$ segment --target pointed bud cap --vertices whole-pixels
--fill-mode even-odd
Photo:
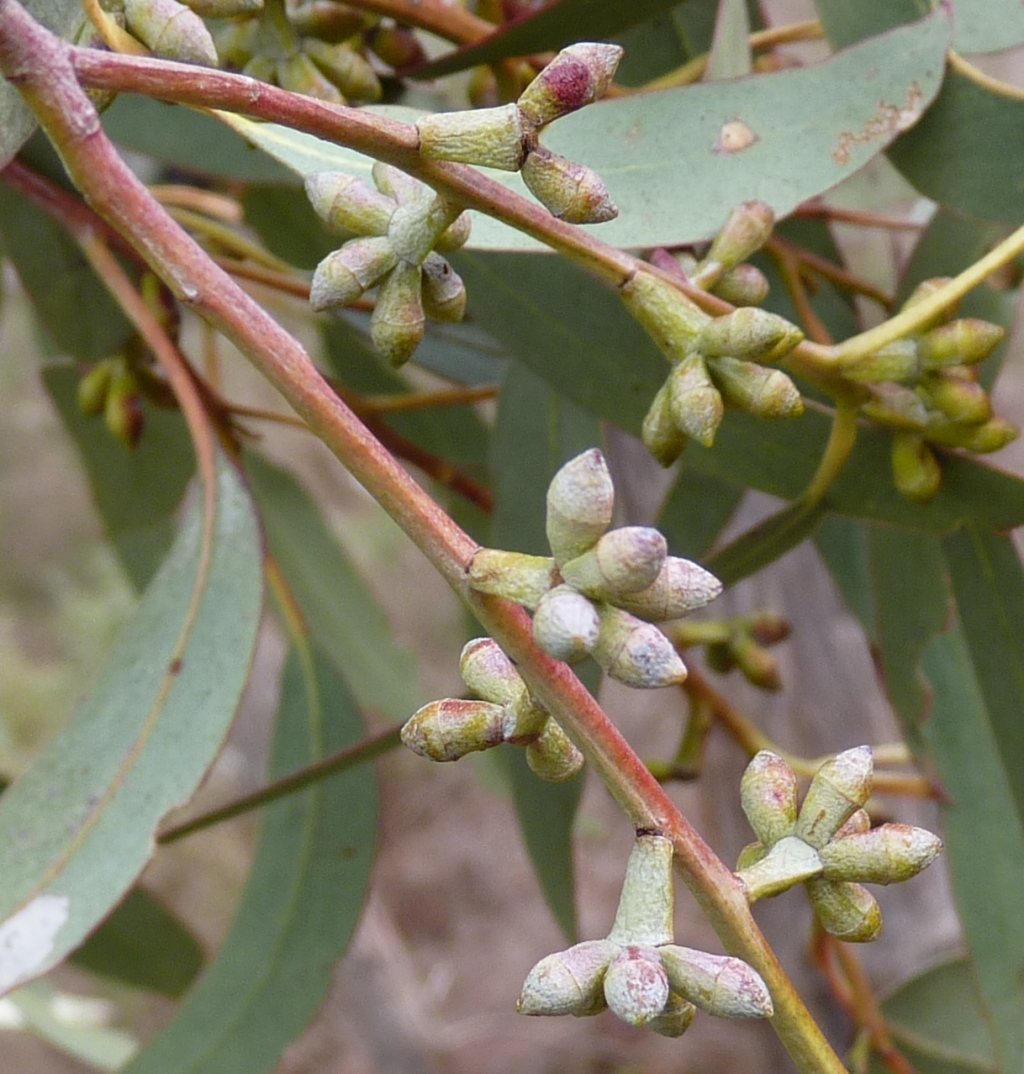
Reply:
[[[668,381],[671,411],[677,426],[686,434],[706,447],[711,447],[724,413],[724,403],[721,395],[711,380],[705,361],[699,354],[694,353],[681,360],[671,372]]]
[[[538,646],[546,653],[555,659],[570,662],[581,660],[593,650],[598,640],[600,621],[597,609],[586,597],[566,585],[559,585],[542,597],[534,613],[533,622],[533,635]]]
[[[637,688],[648,689],[681,684],[688,674],[685,665],[668,638],[652,624],[645,622],[610,604],[600,606],[600,631],[592,655],[608,674],[623,684]]]
[[[465,313],[467,295],[463,280],[452,268],[448,261],[437,253],[430,252],[423,263],[422,294],[424,311],[431,319],[447,323],[457,323],[462,321]]]
[[[218,66],[218,58],[212,36],[200,17],[187,7],[176,0],[125,0],[124,12],[127,28],[155,54],[168,59],[212,67]]]
[[[859,382],[894,381],[912,381],[917,379],[921,372],[921,364],[915,339],[905,338],[893,342],[881,349],[859,358],[851,364],[842,366],[842,375],[847,379]]]
[[[670,993],[669,998],[663,1011],[654,1019],[647,1023],[647,1027],[660,1035],[673,1039],[682,1036],[693,1020],[696,1013],[696,1007],[675,993]]]
[[[341,105],[346,104],[345,97],[333,82],[326,77],[308,55],[303,52],[298,52],[275,62],[275,80],[280,87],[291,92],[301,94],[324,102]]]
[[[714,600],[722,592],[722,583],[712,574],[694,562],[678,557],[667,557],[656,579],[648,588],[615,599],[616,605],[641,619],[651,622],[662,622],[682,617]]]
[[[348,306],[395,267],[397,260],[389,242],[384,236],[352,240],[327,256],[316,268],[311,285],[310,304],[315,311],[322,311],[337,306]]]
[[[713,319],[704,328],[696,345],[697,349],[706,357],[728,356],[752,361],[767,362],[777,361],[786,355],[804,338],[802,332],[783,317],[754,307],[741,307],[728,314]]]
[[[440,253],[444,253],[457,250],[464,246],[471,234],[471,218],[468,212],[462,212],[446,230],[440,235],[435,244],[434,249]]]
[[[519,97],[518,107],[530,125],[537,129],[600,98],[611,83],[624,50],[618,45],[585,42],[572,45],[564,49],[536,76]]]
[[[799,417],[803,412],[803,402],[799,391],[791,379],[780,370],[729,357],[708,360],[707,366],[712,379],[726,403],[740,408],[757,417],[768,419],[782,419]]]
[[[741,959],[717,955],[670,944],[658,948],[672,990],[707,1013],[720,1017],[737,1018],[771,1017],[774,1012],[771,997],[763,980],[756,971]]]
[[[529,153],[521,169],[523,180],[530,191],[555,217],[571,224],[596,224],[614,219],[619,214],[605,185],[598,175],[590,169],[539,146]]]
[[[397,69],[413,66],[425,62],[426,58],[422,45],[414,32],[407,26],[378,22],[365,35],[368,47],[388,66]]]
[[[674,882],[672,869],[673,849],[671,840],[660,835],[644,834],[638,836],[630,856],[614,924],[609,939],[620,945],[639,944],[656,947],[673,941]]]
[[[918,503],[928,503],[939,490],[942,478],[941,468],[933,452],[921,436],[911,432],[898,432],[893,435],[891,450],[891,461],[894,485],[902,495]]]
[[[903,881],[916,875],[936,859],[942,848],[942,842],[938,837],[923,829],[903,824],[889,823],[865,832],[834,839],[821,850],[820,854],[824,868],[824,877],[829,880],[884,884]]]
[[[418,180],[397,168],[378,161],[372,165],[371,174],[374,184],[381,193],[391,198],[398,203],[419,202],[436,197],[433,191]]]
[[[579,556],[563,564],[560,569],[564,581],[578,591],[594,599],[613,600],[621,596],[646,589],[658,576],[666,559],[667,545],[662,533],[650,527],[628,526],[612,530],[602,535],[594,546]]]
[[[772,845],[763,856],[750,855],[758,859],[738,870],[736,874],[745,886],[748,900],[751,904],[763,898],[776,896],[799,883],[821,875],[823,868],[817,851],[803,840],[794,835],[787,835]]]
[[[990,453],[1001,449],[1018,438],[1020,434],[1019,428],[1009,421],[1000,417],[995,417],[979,426],[970,429],[959,445],[969,451],[977,453]],[[932,437],[930,429],[928,436]]]
[[[334,0],[304,0],[288,8],[288,19],[292,26],[300,36],[314,38],[331,43],[346,41],[363,28],[365,21],[362,12]]]
[[[770,847],[784,837],[792,834],[798,814],[798,784],[796,775],[785,760],[769,750],[761,750],[748,764],[741,781],[741,806],[753,830],[762,844]]]
[[[956,424],[980,425],[992,418],[992,408],[990,398],[982,385],[972,380],[953,375],[932,374],[927,376],[918,387],[918,391],[929,407],[939,411]]]
[[[658,463],[664,467],[672,465],[682,453],[688,441],[687,435],[678,428],[672,415],[670,391],[667,382],[658,390],[642,424],[641,437],[645,446]]]
[[[670,361],[678,362],[692,352],[703,328],[711,319],[685,295],[669,283],[649,272],[641,270],[619,288],[619,292],[624,304]]]
[[[955,320],[933,329],[919,339],[918,350],[922,365],[928,370],[954,365],[969,365],[977,363],[987,357],[1002,339],[1005,333],[1003,327],[978,319],[971,318]]]
[[[824,930],[831,935],[846,942],[870,942],[878,937],[882,929],[881,912],[877,902],[868,890],[859,884],[830,881],[822,878],[807,881],[807,888],[815,915]]]
[[[732,652],[737,667],[750,684],[762,690],[775,692],[781,690],[783,685],[777,661],[771,653],[748,634],[739,632],[732,640]]]
[[[555,475],[548,488],[547,498],[546,534],[556,562],[560,565],[578,556],[593,546],[611,524],[614,498],[614,491],[607,465],[601,452],[596,449],[590,449],[563,465]]]
[[[618,952],[618,946],[607,939],[580,943],[564,951],[547,956],[534,966],[527,977],[517,1004],[518,1013],[535,1016],[570,1014],[579,1017],[597,1014],[606,1008],[602,985],[608,965]]]
[[[392,215],[388,226],[387,235],[395,252],[399,258],[418,266],[422,264],[440,237],[454,221],[461,211],[445,200],[432,194],[428,197],[420,197],[400,202]]]
[[[481,698],[493,703],[512,706],[527,692],[526,686],[517,670],[498,644],[492,638],[476,638],[465,645],[460,656],[459,668],[461,677],[468,688]]]
[[[550,782],[563,782],[575,776],[582,768],[584,761],[583,755],[568,737],[562,728],[553,719],[548,718],[538,738],[526,746],[526,758],[529,767],[538,777]]]
[[[744,261],[764,244],[770,236],[775,220],[773,211],[766,203],[754,200],[742,203],[731,212],[726,222],[716,236],[703,264],[716,263],[729,270]]]
[[[418,710],[402,727],[401,738],[404,745],[420,755],[439,762],[454,761],[472,752],[486,750],[503,742],[508,721],[508,710],[503,706],[483,701],[446,698],[429,703]]]
[[[424,336],[425,318],[422,304],[420,267],[401,260],[386,277],[380,287],[375,308],[370,319],[370,335],[377,350],[394,368],[402,365],[412,356]]]
[[[515,104],[506,104],[498,107],[456,112],[434,113],[417,120],[416,127],[419,134],[421,155],[428,159],[460,162],[514,172],[521,168],[529,151],[530,145],[519,109]]]
[[[393,199],[381,193],[359,178],[340,172],[316,172],[306,175],[304,182],[307,196],[318,216],[331,228],[340,231],[350,231],[363,236],[384,236],[396,205]]]
[[[347,43],[332,44],[310,36],[302,42],[302,49],[330,82],[347,98],[370,102],[379,101],[382,95],[381,83],[376,73],[368,61]]]
[[[844,751],[822,765],[813,778],[799,813],[795,834],[812,846],[819,849],[824,846],[855,811],[864,805],[871,793],[873,762],[871,747],[865,745]]]
[[[553,558],[494,549],[481,548],[477,551],[470,565],[468,579],[470,587],[478,591],[504,597],[531,609],[535,609],[540,600],[553,586],[555,563]]]
[[[628,945],[620,950],[610,963],[604,979],[604,996],[609,1008],[622,1020],[631,1025],[638,1026],[646,1025],[660,1015],[668,1002],[670,990],[666,973],[655,948],[646,946]]]
[[[718,297],[736,306],[758,306],[766,299],[769,292],[769,284],[767,279],[757,267],[748,263],[741,263],[721,274],[711,290]]]

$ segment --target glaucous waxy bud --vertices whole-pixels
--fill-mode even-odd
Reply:
[[[854,363],[843,366],[842,373],[847,379],[862,382],[889,381],[912,381],[919,377],[921,370],[921,364],[918,356],[916,339],[904,338],[895,341],[875,352],[858,358]]]
[[[672,873],[673,849],[671,840],[660,835],[644,834],[638,836],[631,852],[614,924],[609,939],[620,945],[639,944],[656,947],[671,942],[673,937],[674,882]]]
[[[632,687],[648,689],[681,684],[688,674],[685,665],[667,637],[652,624],[641,620],[621,609],[609,604],[602,604],[600,608],[600,628],[596,644],[591,654],[606,672],[618,681]]]
[[[508,171],[516,171],[521,168],[531,147],[519,108],[514,104],[506,104],[498,107],[465,111],[429,114],[416,121],[421,155],[428,159],[468,163]]]
[[[788,763],[772,751],[762,749],[748,764],[741,781],[741,806],[754,832],[762,844],[769,847],[793,832],[798,813],[798,786],[797,777]]]
[[[844,751],[824,763],[814,776],[800,810],[795,830],[798,837],[817,849],[824,846],[855,811],[864,805],[871,793],[873,760],[871,747],[865,745]]]
[[[654,1019],[647,1023],[647,1027],[660,1035],[670,1038],[678,1038],[684,1033],[691,1023],[696,1013],[696,1007],[675,993],[671,993],[663,1011]]]
[[[802,882],[821,875],[823,867],[817,851],[802,839],[792,835],[787,835],[775,842],[766,852],[755,844],[741,855],[742,867],[738,867],[736,874],[746,887],[748,901],[752,904],[762,898],[775,896]]]
[[[722,396],[711,380],[705,361],[698,353],[691,353],[680,361],[671,371],[668,381],[671,411],[678,428],[707,448],[712,446],[715,434],[723,416],[724,406]]]
[[[564,581],[578,591],[592,598],[602,600],[614,600],[623,595],[644,590],[658,577],[667,555],[667,543],[659,531],[650,527],[628,526],[612,530],[602,535],[594,546],[579,556],[563,564],[560,569]]]
[[[956,424],[979,425],[989,420],[993,416],[990,398],[982,385],[970,379],[955,376],[927,375],[918,386],[918,393],[930,408],[939,411]]]
[[[609,962],[619,951],[618,945],[607,939],[579,943],[565,951],[549,955],[536,964],[527,977],[517,1004],[518,1012],[525,1015],[561,1015],[570,1014],[578,1017],[595,1015],[607,1008],[602,987]]]
[[[529,767],[538,777],[550,782],[562,782],[571,778],[579,772],[584,762],[583,755],[572,742],[558,723],[549,717],[538,738],[526,746],[526,758]]]
[[[481,548],[476,553],[469,567],[469,585],[475,590],[505,597],[532,610],[552,587],[555,562],[553,558],[493,549]]]
[[[712,379],[726,403],[740,408],[755,416],[770,419],[794,418],[803,414],[803,402],[799,391],[790,378],[780,370],[729,357],[722,357],[707,360],[707,367]]]
[[[425,199],[435,197],[433,191],[408,174],[395,167],[376,161],[371,168],[372,179],[380,192],[400,203],[425,201]]]
[[[200,17],[189,8],[175,0],[125,0],[124,11],[127,28],[156,55],[169,59],[211,67],[219,65],[216,49],[209,31]]]
[[[253,13],[263,9],[263,0],[189,0],[188,7],[202,18],[226,18]]]
[[[870,815],[865,809],[858,809],[851,816],[840,828],[835,835],[834,839],[844,838],[849,835],[858,834],[870,831],[872,827],[872,823]]]
[[[624,50],[618,45],[585,42],[572,45],[560,51],[526,88],[520,96],[517,105],[528,122],[535,130],[559,118],[591,103],[603,96],[613,79]]]
[[[917,285],[911,294],[903,304],[900,310],[905,310],[917,305],[951,282],[951,277],[938,277],[922,281]],[[956,299],[920,327],[920,331],[926,331],[947,322],[954,316],[960,299]]]
[[[288,8],[288,19],[295,31],[301,36],[314,38],[331,43],[346,41],[364,27],[364,13],[335,0],[304,0]]]
[[[893,434],[891,449],[891,461],[894,485],[901,494],[917,503],[926,503],[934,497],[940,488],[942,477],[940,465],[930,447],[918,433],[900,431]]]
[[[441,253],[450,252],[461,248],[468,240],[471,233],[471,219],[468,212],[462,212],[454,221],[439,237],[435,244],[434,249]]]
[[[695,347],[706,357],[728,356],[763,362],[775,361],[785,356],[803,339],[803,333],[783,317],[754,307],[741,307],[728,314],[713,319],[705,325]]]
[[[641,437],[645,446],[659,464],[666,468],[676,461],[686,447],[689,437],[676,425],[671,408],[671,395],[669,387],[666,382],[659,389],[642,423]]]
[[[409,27],[387,23],[377,23],[365,35],[368,46],[374,54],[390,67],[398,69],[423,63],[426,58],[423,48],[416,35]]]
[[[345,97],[333,82],[326,77],[308,55],[303,52],[297,52],[275,62],[275,81],[283,89],[328,103],[342,105],[346,103]]]
[[[345,97],[365,101],[378,101],[382,95],[382,88],[378,76],[368,61],[346,42],[332,44],[310,36],[302,41],[302,50]]]
[[[642,619],[652,622],[662,622],[682,617],[714,600],[722,592],[722,584],[715,576],[697,564],[679,557],[667,557],[655,581],[646,589],[631,593],[616,599],[618,606]]]
[[[80,378],[77,388],[77,401],[79,409],[84,415],[93,416],[103,412],[118,360],[107,358],[98,362]]]
[[[400,259],[397,264],[384,279],[379,290],[376,304],[370,320],[370,335],[377,350],[394,368],[404,364],[414,353],[424,335],[425,323],[421,290],[421,267]]]
[[[938,837],[923,829],[905,824],[889,823],[862,833],[850,834],[833,840],[820,850],[820,855],[824,868],[823,877],[828,880],[888,884],[905,880],[915,876],[934,861],[942,850],[942,842]]]
[[[756,306],[762,304],[769,292],[769,284],[767,279],[757,267],[748,263],[743,263],[725,271],[720,275],[712,290],[715,295],[736,306]]]
[[[720,265],[727,271],[745,261],[767,241],[771,234],[775,220],[773,211],[766,203],[756,200],[745,202],[733,209],[722,228],[715,237],[703,263]]]
[[[716,955],[667,943],[658,949],[672,991],[708,1013],[716,1016],[736,1018],[771,1017],[775,1011],[766,985],[758,973],[745,962],[738,958]]]
[[[631,314],[648,333],[659,348],[673,363],[678,362],[693,352],[697,340],[705,324],[710,321],[710,317],[696,306],[689,298],[669,283],[650,272],[641,270],[619,288],[620,296]]]
[[[546,593],[538,603],[533,618],[533,632],[535,641],[544,652],[555,659],[571,662],[578,661],[590,653],[597,643],[600,626],[600,618],[597,610],[590,600],[569,586],[560,585]]]
[[[578,556],[593,546],[611,524],[614,499],[613,485],[604,457],[598,449],[590,449],[564,464],[554,476],[549,486],[546,497],[546,532],[548,541],[557,564],[561,565]]]
[[[304,182],[306,194],[317,215],[331,228],[340,231],[347,231],[366,236],[381,236],[385,234],[396,205],[393,199],[381,193],[360,178],[341,172],[314,172],[306,175]]]
[[[421,265],[438,239],[461,213],[461,209],[434,195],[430,200],[422,198],[400,202],[389,220],[387,236],[398,257],[414,265]]]
[[[877,938],[882,928],[881,912],[877,902],[868,890],[859,884],[844,882],[834,882],[820,877],[806,882],[815,915],[825,931],[838,939],[848,942],[869,942]]]
[[[929,418],[927,408],[914,390],[899,384],[883,382],[870,385],[871,399],[861,404],[861,410],[863,414],[873,420],[890,427],[911,430],[921,430],[928,424]]]
[[[630,944],[620,949],[610,962],[604,978],[604,994],[608,1007],[621,1019],[631,1025],[638,1026],[646,1025],[661,1014],[669,1000],[669,985],[667,975],[655,948]]]
[[[452,268],[446,259],[434,252],[429,252],[422,265],[422,294],[424,311],[426,315],[438,321],[449,323],[462,322],[465,312],[467,295],[463,280]]]
[[[918,340],[918,350],[922,366],[928,370],[954,365],[970,365],[981,361],[989,355],[1005,334],[1003,327],[979,319],[970,318],[954,320],[929,331]]]
[[[486,750],[504,742],[510,711],[504,706],[484,701],[447,698],[434,701],[419,709],[401,728],[402,743],[421,756],[440,762],[455,761],[472,752]]]
[[[584,165],[569,160],[539,145],[528,154],[521,168],[522,179],[532,194],[557,218],[572,224],[589,224],[607,222],[619,214],[604,183],[596,173]]]
[[[329,255],[319,263],[314,273],[311,286],[310,303],[315,312],[333,307],[349,305],[375,284],[396,265],[397,259],[386,237],[369,237],[351,241]]]
[[[519,673],[498,644],[492,638],[476,638],[465,645],[460,656],[459,670],[462,678],[467,687],[482,698],[494,703],[512,706],[528,691]]]

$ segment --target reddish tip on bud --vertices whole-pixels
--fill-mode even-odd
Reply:
[[[681,684],[688,674],[685,665],[668,638],[652,624],[642,621],[624,610],[605,603],[600,609],[600,631],[592,655],[611,677],[631,687],[649,689]]]
[[[610,962],[604,980],[604,996],[609,1008],[621,1019],[631,1025],[640,1026],[647,1024],[659,1016],[665,1008],[669,998],[669,982],[656,948],[637,945],[628,945],[620,950]]]
[[[579,43],[563,49],[536,77],[519,96],[518,107],[529,124],[537,129],[600,98],[610,85],[624,50],[618,45],[594,43]]]
[[[498,704],[513,705],[518,702],[527,689],[519,673],[499,645],[492,638],[476,638],[465,644],[460,657],[460,675],[468,688],[485,700]]]
[[[521,168],[521,173],[526,186],[543,205],[557,218],[572,224],[592,224],[606,222],[616,217],[618,212],[605,185],[598,175],[586,166],[571,161],[538,145],[527,157]]]

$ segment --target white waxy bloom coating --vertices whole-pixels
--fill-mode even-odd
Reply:
[[[797,817],[798,783],[792,768],[778,754],[762,749],[748,764],[741,781],[741,804],[751,826],[761,843],[769,847],[782,838],[792,833]]]
[[[921,828],[903,824],[889,823],[865,832],[859,832],[836,838],[821,849],[820,855],[824,869],[824,878],[831,880],[886,884],[902,881],[915,876],[935,860],[942,849],[942,842],[937,836]]]
[[[561,572],[566,583],[588,596],[597,599],[610,600],[647,589],[659,575],[667,555],[667,543],[659,531],[650,527],[626,526],[607,532],[600,537],[595,545],[580,556],[562,565]]]
[[[617,945],[607,940],[581,942],[565,951],[549,955],[536,964],[527,976],[516,1009],[524,1015],[558,1015],[571,1014],[578,1017],[596,1014],[606,1007],[603,991],[603,980],[609,963],[619,950]]]
[[[600,626],[598,611],[588,599],[568,586],[562,585],[550,591],[538,603],[533,619],[533,633],[538,646],[553,658],[570,662],[581,659],[593,650],[597,642]]]
[[[631,1025],[640,1026],[651,1022],[663,1012],[669,999],[669,982],[656,947],[629,945],[622,948],[609,964],[604,980],[604,996],[609,1008],[621,1019]]]
[[[420,142],[420,153],[428,159],[461,162],[515,172],[521,167],[527,153],[527,139],[520,110],[514,103],[497,107],[455,112],[430,114],[416,121]]]
[[[602,453],[596,449],[590,449],[563,465],[553,478],[548,488],[546,528],[548,540],[556,562],[560,565],[578,556],[593,546],[611,524],[614,499],[614,491],[610,475]]]
[[[673,851],[671,840],[660,835],[644,834],[637,837],[628,862],[625,878],[613,928],[608,938],[621,945],[634,944],[657,946],[671,942],[673,935],[674,884],[672,871]]]
[[[629,686],[647,689],[679,684],[685,680],[687,672],[685,665],[670,641],[654,626],[613,605],[604,604],[600,606],[600,632],[592,654],[597,662],[615,679]]]
[[[819,876],[823,870],[818,852],[803,840],[794,836],[785,836],[777,841],[765,854],[752,864],[741,869],[737,874],[746,887],[749,902],[753,903],[761,898],[774,896],[803,881]]]
[[[807,881],[807,888],[817,920],[829,934],[847,942],[869,942],[877,938],[882,928],[881,912],[877,902],[867,889],[856,883],[838,882],[818,878]]]
[[[770,1017],[773,1013],[773,1005],[767,988],[759,974],[745,962],[737,958],[722,956],[670,944],[659,947],[659,953],[673,991],[710,1014],[722,1017]]]
[[[815,848],[822,848],[855,811],[863,806],[871,794],[873,759],[871,748],[866,745],[845,751],[823,764],[813,778],[801,808],[795,830],[796,835]]]
[[[320,311],[333,307],[349,305],[377,282],[397,264],[397,258],[386,237],[372,237],[353,240],[330,254],[318,264],[312,280],[310,302],[313,310]]]
[[[308,174],[304,181],[307,196],[319,217],[330,227],[363,235],[384,235],[396,206],[395,201],[354,176],[339,172],[317,172]]]
[[[697,564],[679,557],[667,557],[653,583],[645,589],[615,599],[617,605],[642,619],[652,622],[661,622],[682,617],[714,600],[722,592],[722,584],[714,575]]]

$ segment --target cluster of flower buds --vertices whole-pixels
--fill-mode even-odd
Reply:
[[[941,483],[941,470],[931,444],[980,454],[998,450],[1017,437],[1020,431],[1007,420],[993,415],[990,398],[977,378],[977,364],[990,354],[1005,334],[1000,326],[974,318],[952,319],[955,310],[949,309],[917,334],[905,337],[842,368],[845,378],[865,384],[871,396],[860,408],[869,419],[894,430],[891,457],[894,484],[906,497],[923,503],[934,497]],[[908,309],[933,293],[947,281],[935,279],[922,282],[903,306]]]
[[[613,219],[618,213],[603,182],[594,172],[543,147],[539,141],[540,132],[554,121],[602,97],[611,83],[623,50],[612,44],[578,43],[563,49],[529,84],[515,103],[472,111],[430,114],[417,121],[421,154],[431,159],[460,162],[510,171],[520,171],[527,187],[553,215],[572,224],[598,223]]]
[[[773,895],[804,882],[818,920],[826,932],[846,942],[865,942],[877,938],[882,926],[880,907],[862,883],[888,884],[912,878],[935,860],[942,848],[939,838],[926,830],[903,824],[887,823],[874,828],[864,807],[870,794],[873,764],[871,747],[863,746],[845,751],[825,763],[817,772],[798,811],[797,778],[788,764],[772,751],[760,751],[749,764],[741,784],[741,805],[759,841],[742,850],[736,873],[746,886],[749,901]]]
[[[218,53],[212,36],[204,18],[226,18],[250,13],[262,7],[262,0],[189,0],[188,4],[173,0],[117,0],[110,5],[111,14],[119,21],[123,17],[125,28],[155,55],[182,62],[214,67],[219,65]]]
[[[687,670],[673,645],[654,623],[676,619],[708,603],[721,592],[720,582],[696,563],[668,555],[664,537],[655,528],[630,526],[610,530],[615,492],[602,452],[593,448],[566,463],[553,478],[547,493],[546,533],[553,556],[545,557],[492,549],[478,550],[469,569],[469,584],[473,589],[506,597],[533,610],[533,635],[539,647],[553,658],[573,662],[591,655],[609,675],[629,686],[651,689],[683,682]]]
[[[426,317],[448,322],[462,321],[467,296],[463,282],[440,252],[459,248],[469,236],[469,217],[429,188],[397,169],[377,162],[371,171],[376,188],[349,174],[334,172],[313,173],[306,177],[306,192],[316,212],[332,228],[358,235],[320,262],[313,276],[310,300],[315,311],[349,305],[375,285],[379,288],[370,324],[371,336],[378,352],[396,367],[410,359],[423,337]]]
[[[79,380],[77,395],[78,406],[82,413],[91,416],[102,414],[109,431],[128,448],[134,449],[140,441],[145,425],[144,399],[162,407],[175,406],[176,402],[168,385],[147,365],[135,360],[127,352],[99,360]]]
[[[584,942],[542,959],[528,974],[517,1007],[522,1014],[592,1016],[608,1008],[627,1024],[647,1027],[667,1037],[679,1037],[687,1028],[699,1008],[715,1016],[736,1018],[771,1017],[774,1008],[766,986],[754,969],[740,959],[690,949],[673,943],[673,888],[671,840],[656,834],[639,834],[631,854],[613,928],[607,939]]]
[[[674,286],[653,273],[641,269],[619,289],[627,309],[640,322],[672,365],[672,370],[655,397],[642,425],[642,438],[650,453],[666,467],[678,458],[690,438],[710,447],[728,404],[763,418],[799,417],[803,408],[800,392],[786,374],[765,364],[782,360],[804,337],[798,328],[780,316],[747,305],[721,317],[711,317]],[[768,238],[774,218],[769,207],[760,202],[748,202],[735,209],[712,244],[706,257],[694,267],[693,283],[707,287],[730,282],[729,272],[752,268],[742,262]],[[750,276],[753,298],[757,280],[744,270],[732,282]]]
[[[679,621],[666,627],[666,633],[678,649],[704,644],[708,666],[723,674],[737,668],[752,685],[768,691],[777,691],[783,688],[777,663],[769,648],[788,637],[791,626],[785,618],[769,613],[759,613],[754,615],[692,621]]]
[[[402,728],[401,737],[404,744],[418,754],[436,761],[455,761],[469,753],[488,749],[504,743],[525,746],[527,762],[536,775],[546,780],[557,782],[569,779],[582,768],[583,756],[548,712],[532,697],[518,672],[505,654],[491,638],[471,640],[464,648],[460,660],[460,673],[465,683],[481,700],[447,698],[432,702],[418,710]]]

